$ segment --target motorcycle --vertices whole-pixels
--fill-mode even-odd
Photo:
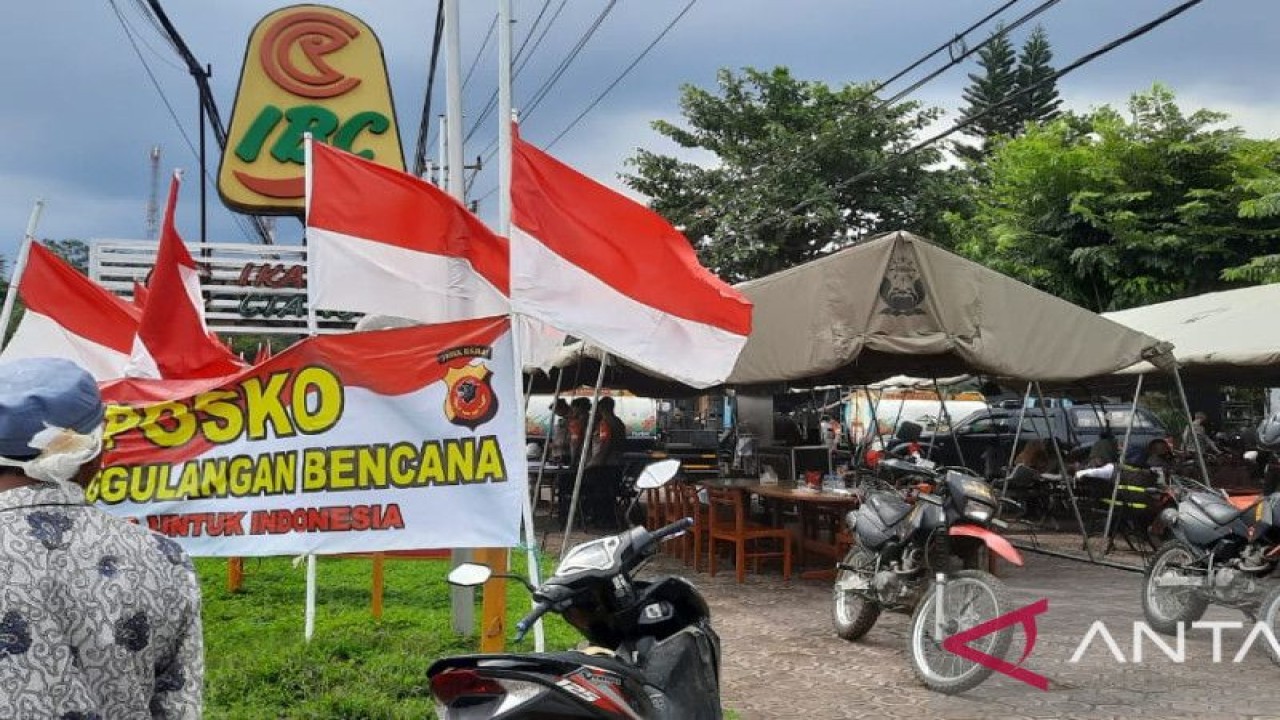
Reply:
[[[534,609],[517,623],[517,642],[548,611],[559,614],[586,637],[591,646],[581,651],[466,655],[437,660],[427,671],[441,718],[458,720],[559,718],[706,719],[722,717],[719,693],[720,639],[711,626],[709,606],[693,585],[681,577],[667,576],[637,581],[634,575],[665,541],[683,534],[694,522],[686,517],[652,532],[641,526],[574,546],[547,580],[537,589],[520,576],[493,575],[487,566],[464,563],[450,573],[449,583],[475,587],[496,576],[521,580],[536,601]],[[660,487],[676,475],[680,462],[666,459],[645,467],[636,483],[638,490]]]
[[[1149,560],[1144,577],[1142,603],[1147,624],[1158,632],[1176,635],[1180,626],[1197,621],[1212,604],[1238,609],[1251,619],[1268,609],[1267,584],[1280,568],[1280,491],[1262,495],[1246,507],[1236,507],[1225,493],[1180,476],[1175,481],[1184,486],[1174,493],[1177,503],[1161,512],[1157,519],[1169,538]]]
[[[930,462],[889,458],[880,462],[897,476],[911,476],[920,481],[910,502],[889,489],[868,491],[861,506],[847,515],[846,521],[857,542],[840,564],[834,588],[833,620],[838,636],[853,642],[868,633],[884,610],[911,613],[908,649],[915,675],[931,690],[947,694],[960,693],[979,685],[993,670],[942,648],[946,638],[999,616],[1011,609],[1007,591],[998,579],[981,569],[988,550],[1021,567],[1021,554],[990,528],[1004,526],[996,516],[1000,503],[989,483],[964,468],[936,468]],[[1010,628],[977,638],[970,646],[990,656],[1003,657],[1013,637]]]

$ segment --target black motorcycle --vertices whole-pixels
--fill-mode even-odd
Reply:
[[[1158,549],[1147,565],[1143,587],[1142,604],[1147,624],[1158,632],[1174,635],[1183,627],[1200,619],[1211,603],[1238,609],[1252,620],[1266,604],[1263,598],[1280,567],[1280,491],[1262,495],[1243,508],[1232,503],[1227,495],[1189,479],[1175,476],[1170,480],[1180,486],[1176,492],[1177,504],[1162,511],[1157,521],[1170,538]]]
[[[688,517],[652,532],[640,526],[614,535],[579,544],[570,550],[551,577],[536,589],[521,577],[536,601],[535,608],[517,624],[517,642],[546,612],[558,613],[585,636],[592,646],[584,650],[555,653],[489,654],[445,658],[431,665],[428,673],[440,716],[446,719],[626,718],[699,720],[722,717],[719,694],[720,642],[711,625],[709,607],[693,585],[682,578],[670,576],[638,581],[633,576],[665,540],[679,536],[693,524]],[[668,460],[648,467],[636,484],[641,489],[660,486],[671,478],[680,463]],[[449,575],[452,584],[472,586],[486,582],[492,575],[485,565],[463,564]]]
[[[945,639],[997,617],[1012,609],[1005,587],[996,577],[982,570],[988,549],[1016,565],[1023,565],[1020,553],[990,528],[1003,524],[996,518],[999,502],[990,484],[963,468],[935,468],[930,464],[890,458],[880,463],[897,477],[910,476],[918,480],[910,503],[899,492],[885,489],[865,492],[862,505],[845,519],[857,542],[839,567],[834,589],[833,620],[838,636],[853,642],[870,631],[883,610],[912,613],[907,646],[916,675],[929,689],[951,695],[973,688],[991,675],[992,669],[955,654],[943,647]],[[1012,639],[1008,629],[977,639],[970,646],[990,656],[1003,657]]]

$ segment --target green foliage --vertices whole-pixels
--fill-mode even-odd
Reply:
[[[1238,129],[1217,127],[1226,116],[1203,110],[1183,115],[1169,90],[1158,85],[1131,98],[1128,118],[1106,105],[1084,117],[1067,115],[1043,127],[1029,126],[1025,135],[996,146],[984,168],[984,181],[974,192],[975,212],[969,216],[948,216],[963,252],[981,262],[1076,303],[1102,312],[1226,288],[1221,273],[1258,255],[1280,251],[1280,225],[1272,218],[1242,217],[1240,203],[1259,196],[1248,180],[1270,175],[1280,156],[1280,143],[1247,140]]]
[[[1044,123],[1059,116],[1061,102],[1055,82],[1048,81],[1055,72],[1052,62],[1053,55],[1047,33],[1042,26],[1037,26],[1028,37],[1016,57],[1012,45],[1002,27],[998,28],[991,41],[978,52],[981,73],[969,73],[970,85],[963,91],[963,98],[967,105],[961,109],[962,120],[982,115],[961,132],[981,140],[981,145],[977,147],[957,143],[953,146],[957,154],[975,163],[989,154],[997,140],[1021,136],[1027,123]]]
[[[44,246],[58,255],[70,265],[83,274],[88,275],[89,255],[89,247],[84,241],[76,239],[67,239],[59,240],[45,239],[41,241]]]
[[[435,718],[426,672],[431,663],[442,656],[476,651],[476,639],[455,637],[450,628],[446,562],[389,560],[385,564],[384,619],[376,623],[369,615],[370,561],[355,559],[320,558],[318,565],[316,634],[309,645],[302,640],[305,571],[292,567],[290,558],[246,559],[243,591],[234,595],[226,591],[226,561],[205,559],[195,561],[204,592],[204,634],[206,646],[206,716],[209,720],[274,719],[341,720]],[[558,617],[547,616],[548,649],[569,649],[581,638]],[[514,584],[508,587],[508,629],[529,609],[527,594]],[[532,650],[531,638],[517,646],[508,643],[509,650]],[[515,568],[523,569],[523,553],[516,553]]]
[[[766,71],[748,68],[739,73],[721,69],[716,92],[684,85],[680,99],[685,125],[657,121],[652,126],[684,149],[712,154],[715,162],[708,166],[641,149],[628,162],[637,172],[624,178],[631,187],[651,198],[651,206],[690,237],[704,264],[734,282],[791,267],[876,232],[907,227],[921,232],[944,229],[941,212],[955,205],[955,191],[948,183],[952,175],[925,170],[940,159],[938,151],[926,150],[881,170],[885,160],[913,145],[916,134],[938,117],[938,112],[910,102],[878,109],[879,101],[866,85],[850,84],[834,89],[823,83],[795,79],[785,67]],[[874,168],[874,176],[860,183],[847,180]]]

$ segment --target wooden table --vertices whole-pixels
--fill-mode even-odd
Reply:
[[[859,507],[860,499],[852,493],[816,490],[790,483],[764,484],[754,478],[722,478],[700,482],[704,486],[737,489],[745,493],[757,495],[766,500],[771,507],[772,524],[776,527],[784,527],[782,512],[783,506],[790,505],[797,508],[800,524],[795,540],[800,552],[801,563],[810,553],[830,559],[832,566],[841,559],[842,548],[833,529],[830,538],[823,537],[821,522],[822,511],[835,511],[840,522],[846,512]],[[802,577],[808,579],[823,579],[834,578],[834,568],[800,573]]]

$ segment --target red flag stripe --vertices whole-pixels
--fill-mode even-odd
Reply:
[[[751,330],[751,305],[743,296],[699,264],[696,254],[686,238],[656,213],[585,176],[516,137],[514,145],[512,192],[513,224],[567,260],[639,303],[670,315],[717,327],[744,337]]]
[[[138,310],[78,272],[54,253],[38,243],[33,242],[30,246],[26,267],[19,281],[19,295],[28,308],[48,317],[71,332],[95,343],[126,354],[130,352],[138,327],[140,314]]]
[[[321,143],[312,143],[312,184],[306,225],[416,251],[467,259],[475,270],[505,295],[509,293],[509,257],[507,241],[494,233],[455,199],[429,183],[397,170],[371,162]]]

